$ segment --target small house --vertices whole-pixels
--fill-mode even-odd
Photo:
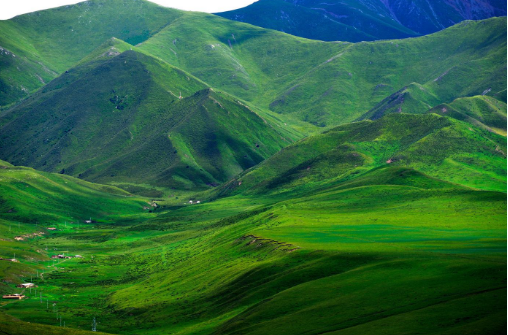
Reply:
[[[10,259],[6,259],[0,258],[0,260],[7,261],[16,262],[20,262],[18,260],[14,258]]]
[[[17,241],[22,241],[25,239],[21,236],[16,236],[14,239]]]
[[[24,298],[25,298],[25,296],[20,294],[9,294],[7,295],[3,295],[3,299],[15,299],[20,300]]]
[[[31,283],[23,283],[16,286],[19,288],[28,288],[35,287],[35,284]]]
[[[76,255],[73,257],[78,258],[82,258],[84,257],[80,255]]]
[[[54,231],[55,231],[58,229],[54,227],[50,227],[48,228],[47,229],[47,230]]]

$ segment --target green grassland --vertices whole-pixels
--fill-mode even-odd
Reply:
[[[141,44],[140,48],[189,72],[215,87],[223,89],[258,106],[320,126],[329,126],[353,121],[369,110],[388,96],[413,83],[420,83],[437,100],[426,109],[442,102],[450,102],[459,97],[481,94],[490,88],[489,95],[499,95],[499,99],[505,100],[506,80],[504,75],[506,47],[506,18],[497,18],[476,22],[468,21],[431,35],[404,40],[351,43],[326,43],[293,38],[283,34],[199,14],[172,23],[150,39]],[[178,39],[188,35],[190,39]]]
[[[30,299],[3,304],[2,311],[26,322],[59,326],[58,313],[70,328],[89,330],[92,318],[97,317],[100,331],[128,334],[263,334],[328,333],[340,334],[375,333],[379,324],[386,333],[460,333],[467,329],[470,333],[483,334],[499,333],[506,329],[506,193],[479,191],[434,179],[410,169],[388,166],[343,183],[329,184],[326,188],[301,196],[257,196],[239,195],[197,205],[165,202],[156,216],[142,217],[126,225],[102,222],[76,230],[62,230],[34,242],[17,242],[24,246],[34,245],[51,255],[64,251],[83,255],[85,259],[72,259],[44,264],[44,278],[33,278],[42,294],[28,293]],[[30,260],[20,257],[21,264],[30,264]]]
[[[0,159],[0,186],[0,258],[16,258],[19,262],[0,260],[0,293],[25,293],[26,299],[0,301],[0,331],[12,334],[85,334],[96,317],[99,332],[118,334],[506,334],[506,18],[465,22],[429,36],[400,40],[354,43],[313,41],[211,15],[166,9],[141,0],[93,0],[0,22]],[[17,283],[33,281],[37,288],[17,289]],[[82,258],[50,258],[58,253]]]
[[[161,7],[147,1],[99,0],[91,0],[68,6],[63,6],[55,9],[22,15],[9,20],[0,22],[0,46],[10,54],[3,52],[0,59],[5,66],[0,67],[0,82],[2,86],[0,105],[6,105],[25,97],[70,68],[108,39],[115,37],[125,41],[130,44],[137,44],[147,39],[169,22],[182,16],[184,12]]]
[[[422,115],[402,114],[391,114],[375,121],[363,121],[333,128],[321,134],[309,137],[285,148],[257,166],[244,172],[237,177],[213,191],[215,196],[238,194],[272,194],[285,193],[289,194],[313,192],[334,183],[343,183],[363,175],[375,168],[387,166],[410,167],[436,178],[460,185],[487,190],[506,191],[506,138],[463,122],[431,113]]]
[[[117,38],[90,41],[87,47],[97,44],[91,51],[82,48],[75,52],[83,57],[72,67],[23,101],[0,112],[0,157],[13,163],[53,172],[59,172],[96,182],[137,187],[145,195],[154,186],[183,190],[208,188],[223,183],[245,170],[254,166],[305,135],[317,133],[317,126],[332,126],[366,118],[375,119],[394,112],[423,114],[444,103],[451,104],[458,99],[482,94],[494,107],[506,100],[506,79],[502,71],[506,66],[506,18],[497,18],[475,22],[468,21],[432,35],[412,39],[363,43],[328,43],[303,39],[206,14],[177,12],[181,15],[134,46]],[[470,171],[474,180],[467,185],[496,190],[496,177],[469,169],[470,163],[450,158],[442,167],[411,165],[425,173],[452,181],[454,177],[433,170],[454,169],[454,175]],[[95,7],[101,1],[91,1],[90,15],[109,11],[125,3],[118,1]],[[69,12],[70,17],[79,13],[74,6],[44,12],[44,17]],[[494,131],[503,134],[502,115],[497,119]],[[476,157],[475,165],[488,166],[483,157]],[[131,5],[143,5],[144,1],[126,1]],[[440,133],[441,137],[452,138],[457,135]],[[487,104],[472,109],[489,109]],[[37,20],[26,26],[42,24]],[[499,152],[506,152],[501,142]]]
[[[506,80],[503,70],[506,66],[506,18],[496,18],[480,21],[467,21],[431,35],[403,40],[351,43],[308,40],[203,13],[184,12],[163,8],[140,0],[116,1],[90,0],[77,5],[59,8],[0,22],[0,31],[4,32],[0,45],[15,56],[4,54],[6,67],[1,67],[2,93],[13,97],[0,102],[3,107],[27,95],[70,68],[110,38],[116,37],[199,78],[210,86],[240,98],[263,110],[270,110],[317,126],[332,126],[353,121],[392,94],[413,83],[418,83],[437,99],[436,103],[449,103],[459,97],[478,95],[484,92],[501,100],[506,101]],[[23,71],[16,69],[17,62],[22,60],[26,63]],[[48,68],[47,74],[41,70],[33,71],[28,67],[42,67]],[[113,18],[106,21],[105,15]],[[140,12],[145,15],[132,14]]]

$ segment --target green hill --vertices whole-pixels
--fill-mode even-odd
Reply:
[[[24,167],[19,167],[5,164],[0,167],[1,189],[0,201],[2,228],[2,236],[13,237],[17,232],[17,224],[29,224],[34,230],[37,223],[40,229],[46,226],[63,225],[65,219],[71,227],[92,217],[96,221],[110,222],[128,213],[133,214],[142,214],[144,202],[137,198],[131,198],[130,194],[116,187],[91,183],[65,175],[47,173]],[[7,223],[13,224],[12,232],[7,231]]]
[[[141,219],[128,225],[106,224],[82,227],[79,231],[58,232],[37,243],[40,248],[54,248],[50,255],[66,249],[84,255],[85,259],[70,259],[45,269],[44,279],[34,278],[45,298],[56,303],[60,315],[71,329],[89,329],[93,316],[98,317],[100,331],[125,334],[173,332],[177,334],[214,333],[239,334],[317,334],[325,332],[362,334],[376,331],[379,323],[384,333],[461,333],[465,328],[474,333],[500,333],[505,325],[506,193],[476,191],[437,180],[403,167],[385,166],[359,176],[354,181],[330,185],[325,189],[302,196],[295,194],[276,198],[263,196],[231,197],[195,205],[162,208],[156,217]],[[3,306],[3,312],[32,324],[57,325],[55,311],[40,303],[35,294],[29,292],[29,299]],[[29,264],[29,259],[21,258],[23,264]]]
[[[470,97],[457,98],[450,103],[438,103],[443,100],[439,98],[424,86],[413,83],[385,99],[378,104],[368,112],[363,115],[357,120],[364,120],[366,119],[375,120],[392,113],[408,113],[412,114],[435,113],[467,122],[486,130],[495,132],[506,137],[506,103],[489,96],[481,95]]]
[[[380,118],[387,114],[394,113],[401,113],[420,114],[424,113],[440,102],[440,99],[430,92],[423,86],[415,83],[412,83],[381,101],[369,111],[360,117],[359,120],[363,120],[368,119],[375,120]]]
[[[12,97],[0,103],[4,106],[27,94],[21,86],[32,92],[74,65],[107,40],[114,37],[137,46],[140,50],[186,71],[213,87],[236,96],[263,110],[271,110],[282,115],[288,123],[297,120],[320,126],[332,126],[356,120],[386,98],[413,83],[418,83],[438,98],[437,104],[450,102],[459,97],[479,95],[484,92],[501,100],[506,101],[506,80],[503,70],[506,66],[506,18],[495,18],[477,22],[467,21],[432,35],[404,40],[351,43],[312,41],[203,13],[185,12],[162,8],[141,0],[121,0],[109,1],[93,0],[79,4],[22,16],[0,23],[1,38],[0,45],[18,57],[3,55],[6,60],[0,74],[3,86],[2,93]],[[43,66],[49,70],[44,73],[37,69]],[[21,74],[16,67],[27,68]],[[88,18],[88,24],[79,16]],[[114,17],[112,22],[104,16]],[[26,63],[18,64],[21,58]]]
[[[1,300],[0,329],[10,334],[82,334],[96,319],[98,330],[114,334],[337,334],[506,334],[506,147],[506,84],[506,17],[463,23],[432,35],[411,39],[362,43],[331,43],[308,40],[211,15],[165,9],[141,0],[93,0],[0,22],[0,106],[0,158],[0,185],[0,293],[25,293],[26,300]],[[23,290],[15,285],[30,281],[38,287]],[[58,258],[62,254],[82,257]]]
[[[503,72],[506,65],[506,18],[496,18],[478,22],[465,22],[434,34],[423,37],[394,41],[382,41],[352,44],[346,49],[298,79],[288,84],[285,89],[270,105],[272,110],[285,114],[291,114],[318,125],[333,125],[352,121],[368,111],[389,96],[413,83],[420,83],[427,92],[431,101],[435,101],[434,96],[441,102],[450,102],[459,97],[479,95],[485,92],[502,100],[506,100],[506,77]]]
[[[388,96],[413,83],[420,83],[442,102],[449,102],[459,97],[482,94],[485,90],[492,96],[505,94],[506,80],[503,70],[506,66],[506,18],[496,18],[478,22],[468,21],[428,36],[402,40],[355,43],[329,43],[304,40],[231,21],[196,13],[169,25],[156,35],[138,47],[195,75],[211,85],[243,98],[258,106],[320,126],[330,126],[354,121]]]
[[[116,187],[90,183],[72,177],[38,171],[30,168],[16,166],[0,161],[0,258],[15,258],[22,261],[14,263],[0,260],[0,276],[5,279],[0,283],[0,294],[12,293],[12,283],[20,284],[27,275],[45,270],[41,263],[49,260],[47,250],[36,245],[37,241],[53,233],[74,233],[90,225],[86,220],[92,220],[94,224],[128,224],[152,216],[147,208],[152,209],[147,200],[136,197]],[[14,329],[20,320],[11,320],[12,324],[1,329]],[[0,324],[7,322],[7,318],[0,313]],[[48,227],[58,228],[57,232],[47,231]],[[23,330],[31,329],[29,325],[23,323]],[[51,334],[51,329],[42,327],[44,331]],[[12,334],[25,334],[20,331]],[[22,238],[18,242],[14,237]]]
[[[389,166],[411,167],[430,176],[461,185],[482,189],[504,191],[506,187],[506,138],[452,119],[431,114],[421,115],[399,114],[390,114],[376,121],[364,121],[337,127],[323,133],[302,140],[284,149],[257,166],[245,172],[220,188],[218,194],[260,194],[271,193],[304,194],[352,180],[376,167]]]
[[[506,103],[487,96],[473,96],[475,97],[459,98],[448,104],[442,104],[432,108],[429,112],[447,116],[473,124],[483,129],[490,130],[502,135],[506,136],[506,132],[507,108]]]
[[[214,91],[190,75],[161,61],[134,50],[120,51],[132,47],[113,39],[87,57],[90,61],[68,71],[22,103],[4,113],[0,120],[2,126],[0,151],[2,156],[15,164],[23,164],[47,171],[59,172],[99,182],[149,183],[167,187],[186,188],[205,187],[223,182],[242,171],[255,165],[290,143],[299,135],[283,128],[280,124],[264,118],[254,110],[227,94]]]
[[[7,105],[27,96],[73,66],[109,38],[115,37],[134,45],[146,40],[169,23],[185,14],[181,11],[165,8],[144,0],[88,0],[80,3],[18,16],[12,19],[0,22],[0,63],[0,106]]]

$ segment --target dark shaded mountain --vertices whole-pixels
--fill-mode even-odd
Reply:
[[[316,0],[259,0],[251,5],[236,10],[215,14],[226,18],[288,33],[296,36],[327,41],[348,41],[352,42],[404,38],[432,33],[443,29],[465,20],[478,20],[498,16],[506,16],[506,2],[497,0],[484,1],[480,0],[444,0],[432,1],[420,0],[414,1],[390,0],[334,0],[325,2]]]
[[[89,61],[66,72],[19,105],[5,112],[0,119],[0,155],[15,164],[25,164],[47,171],[57,171],[89,180],[105,182],[148,183],[180,188],[203,187],[220,183],[267,158],[291,142],[295,135],[267,121],[250,108],[227,94],[214,91],[190,75],[150,56],[131,49],[119,54],[121,48],[127,48],[126,43],[111,39],[89,57]]]

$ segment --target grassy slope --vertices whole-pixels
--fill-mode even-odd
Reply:
[[[16,164],[24,164],[48,171],[60,172],[100,182],[142,182],[180,188],[198,187],[223,182],[247,168],[251,167],[276,152],[299,136],[297,132],[284,129],[281,122],[263,118],[254,110],[227,94],[206,89],[207,85],[188,74],[161,61],[132,49],[129,45],[118,40],[110,40],[97,49],[75,68],[68,71],[21,104],[5,112],[2,118],[2,157]]]
[[[389,95],[412,83],[420,83],[439,99],[439,103],[447,103],[459,97],[479,94],[491,88],[488,94],[506,100],[506,78],[502,75],[506,64],[506,18],[499,18],[476,22],[466,22],[432,35],[413,39],[352,44],[311,41],[202,13],[183,12],[166,9],[138,0],[117,0],[105,3],[95,0],[77,5],[26,15],[1,23],[0,28],[6,32],[0,44],[19,57],[6,56],[5,76],[1,77],[6,94],[21,97],[21,85],[31,91],[66,70],[108,39],[114,36],[133,44],[140,42],[140,49],[189,72],[212,86],[251,102],[255,106],[321,126],[337,125],[355,120]],[[15,67],[18,61],[26,56],[27,71],[19,72]],[[27,66],[46,67],[49,72],[31,71]],[[12,103],[14,98],[1,104]],[[63,24],[47,24],[51,21]],[[113,17],[105,21],[104,16]]]
[[[42,269],[39,262],[47,260],[47,252],[33,243],[49,232],[45,229],[52,226],[68,232],[75,231],[79,227],[83,228],[84,222],[91,217],[96,222],[115,224],[134,222],[151,214],[142,208],[148,206],[146,200],[131,197],[128,193],[118,188],[86,182],[81,180],[66,176],[41,172],[30,168],[13,166],[0,160],[0,237],[0,258],[10,258],[15,257],[25,261],[20,263],[0,262],[0,273],[4,280],[0,286],[1,293],[9,293],[7,285],[20,282],[22,277]],[[31,235],[22,242],[14,241],[14,236],[22,236]],[[43,233],[35,237],[34,233]]]
[[[10,53],[0,52],[0,84],[2,88],[0,95],[0,106],[4,106],[23,98],[71,67],[109,38],[115,37],[134,45],[146,40],[170,22],[182,16],[185,12],[161,7],[147,1],[137,0],[91,0],[74,5],[22,15],[6,21],[0,21],[0,46]]]
[[[473,96],[475,97],[459,98],[448,104],[442,104],[432,108],[429,112],[447,116],[468,122],[486,130],[490,130],[502,135],[506,136],[506,130],[507,108],[506,103],[487,96]]]
[[[413,83],[421,83],[431,98],[436,97],[439,102],[450,102],[459,97],[477,95],[491,89],[488,94],[495,96],[500,93],[499,100],[505,100],[506,80],[504,74],[506,67],[506,18],[495,18],[479,22],[465,22],[434,34],[423,37],[396,41],[383,41],[353,44],[328,62],[288,84],[285,90],[271,104],[272,109],[277,112],[295,114],[301,119],[321,125],[329,125],[352,121],[369,110],[388,96]]]
[[[186,70],[214,86],[250,101],[259,106],[321,126],[345,123],[355,120],[389,95],[412,83],[420,83],[441,102],[449,102],[458,97],[480,94],[490,88],[489,95],[506,94],[506,79],[503,72],[506,67],[506,18],[496,18],[478,22],[466,22],[429,36],[404,40],[368,42],[352,44],[319,42],[304,40],[207,15],[196,13],[169,25],[156,35],[142,44],[140,48]]]
[[[218,189],[218,194],[229,194],[246,193],[263,194],[267,192],[293,194],[297,191],[307,193],[334,183],[341,183],[357,176],[375,167],[390,165],[411,167],[437,178],[476,188],[502,191],[506,189],[505,167],[506,138],[478,128],[472,128],[467,124],[433,114],[422,115],[392,114],[375,121],[365,121],[337,127],[321,134],[304,139],[284,149],[256,167],[243,173],[238,177]]]
[[[99,316],[100,330],[114,333],[239,334],[315,334],[334,331],[338,334],[363,333],[381,324],[385,333],[414,332],[436,333],[460,331],[466,327],[472,333],[485,334],[502,331],[505,326],[505,305],[506,233],[505,229],[506,197],[504,193],[475,191],[433,179],[408,169],[386,167],[357,178],[354,183],[331,185],[325,190],[302,197],[232,197],[200,205],[175,207],[153,219],[128,227],[105,225],[71,234],[61,232],[39,242],[40,247],[50,246],[59,250],[70,250],[85,255],[85,260],[69,260],[37,282],[43,289],[43,296],[57,302],[59,311],[70,327],[86,329],[93,315]],[[26,321],[55,324],[54,314],[34,298],[3,307],[8,313]]]

